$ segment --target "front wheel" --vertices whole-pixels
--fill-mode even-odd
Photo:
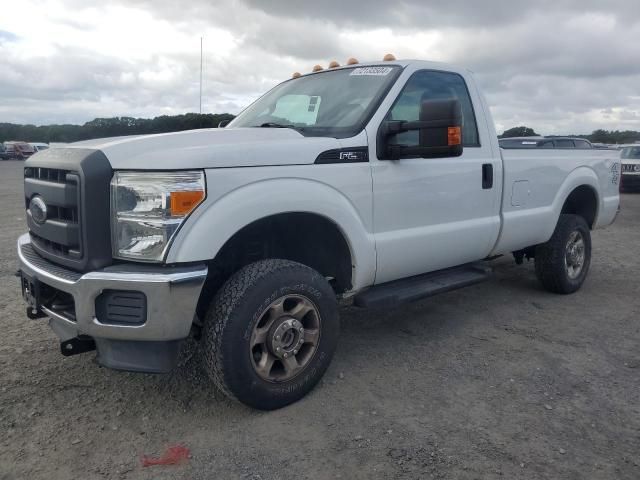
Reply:
[[[582,285],[587,275],[591,259],[591,243],[590,230],[584,219],[577,215],[561,214],[553,235],[549,241],[536,247],[535,256],[535,270],[538,278],[546,290],[556,293],[567,294],[577,291]]]
[[[206,316],[203,335],[203,350],[206,369],[217,387],[228,396],[254,408],[266,410],[277,409],[300,399],[314,387],[328,367],[337,345],[339,323],[336,296],[326,279],[313,269],[292,261],[269,259],[250,264],[233,275],[218,292]]]

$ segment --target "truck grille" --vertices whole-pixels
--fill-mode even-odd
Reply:
[[[26,160],[24,172],[24,183],[26,216],[32,247],[38,255],[55,264],[80,272],[96,270],[112,263],[110,236],[110,184],[112,170],[108,160],[102,152],[90,149],[61,147],[47,149]]]
[[[67,257],[77,259],[82,257],[82,242],[81,227],[79,219],[79,202],[80,178],[78,174],[68,170],[37,167],[26,167],[24,173],[25,203],[27,222],[33,243],[37,249],[44,251],[56,256]],[[29,207],[32,198],[37,197],[42,199],[46,207],[46,220],[42,223],[35,220]]]

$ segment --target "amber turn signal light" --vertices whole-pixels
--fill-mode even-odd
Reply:
[[[461,127],[457,126],[458,127],[448,127],[448,145],[451,146],[459,145],[462,143],[461,138]]]
[[[189,213],[204,199],[205,193],[204,191],[179,191],[170,193],[170,198],[171,216],[182,216]]]

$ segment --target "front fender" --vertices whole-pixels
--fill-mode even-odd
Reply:
[[[375,275],[376,258],[374,238],[367,230],[363,221],[353,203],[337,189],[319,181],[297,178],[277,178],[258,181],[240,186],[219,196],[209,194],[205,203],[198,208],[180,229],[169,251],[167,258],[167,263],[197,262],[211,260],[231,237],[240,230],[253,222],[272,215],[295,212],[313,213],[324,217],[336,224],[343,234],[351,252],[352,262],[352,283],[354,291],[372,283]]]

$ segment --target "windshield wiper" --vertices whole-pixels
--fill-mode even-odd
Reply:
[[[260,125],[256,125],[253,127],[270,128],[289,128],[297,130],[301,130],[299,129],[301,128],[291,124],[281,124],[273,122],[266,122]]]

